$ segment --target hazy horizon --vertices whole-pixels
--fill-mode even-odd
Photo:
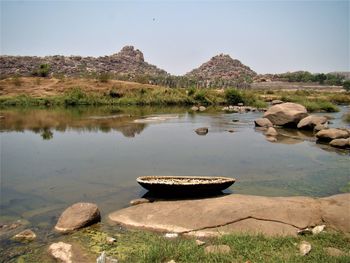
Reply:
[[[100,2],[94,1],[1,1],[1,55],[39,56],[54,55],[104,56],[119,52],[123,46],[132,45],[143,52],[146,61],[174,75],[182,75],[193,69],[220,53],[229,54],[232,58],[237,59],[258,73],[276,73],[300,70],[315,72],[349,71],[349,1],[298,1],[294,2],[282,1],[217,1],[193,2],[175,1],[160,2],[154,1],[104,1]]]

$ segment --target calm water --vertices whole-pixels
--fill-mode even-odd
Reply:
[[[184,108],[90,108],[54,109],[1,110],[0,115],[6,117],[0,120],[1,128],[1,219],[24,218],[37,225],[56,222],[58,216],[66,206],[79,201],[89,201],[97,203],[104,215],[112,211],[127,206],[129,201],[147,193],[134,181],[138,176],[151,175],[201,175],[234,177],[238,181],[229,189],[235,193],[275,196],[300,195],[323,196],[339,193],[341,188],[348,183],[350,170],[349,153],[335,150],[315,143],[309,134],[285,130],[279,131],[286,136],[279,136],[278,142],[269,143],[261,132],[254,129],[253,120],[263,113],[227,114],[217,110],[210,110],[204,113],[191,114]],[[343,107],[341,112],[333,114],[333,126],[340,127],[347,126],[341,120],[341,116],[348,108]],[[155,122],[142,120],[144,117],[165,115],[170,119]],[[205,136],[199,136],[193,131],[199,127],[209,127],[209,133]],[[235,133],[229,133],[227,129],[234,129]]]

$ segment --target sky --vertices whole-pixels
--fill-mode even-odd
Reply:
[[[350,71],[349,35],[350,1],[195,1],[70,1],[1,1],[1,55],[33,55],[37,56],[56,55],[105,56],[118,52],[124,45],[132,45],[143,52],[146,61],[176,75],[181,75],[204,63],[214,56],[221,53],[227,54],[249,66],[258,73],[276,73],[300,70],[316,72]]]

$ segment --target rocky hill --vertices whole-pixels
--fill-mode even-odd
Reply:
[[[219,83],[224,86],[234,85],[238,82],[251,82],[252,78],[258,74],[252,70],[247,66],[246,66],[236,59],[232,59],[229,55],[220,54],[211,58],[209,61],[203,64],[198,68],[193,70],[185,75],[190,78],[201,80],[205,82],[207,86],[211,86],[219,84]]]
[[[27,76],[35,74],[41,66],[45,64],[49,65],[49,74],[53,75],[78,76],[95,73],[107,73],[118,75],[135,76],[139,75],[162,76],[170,75],[165,71],[160,69],[155,66],[145,62],[142,52],[132,46],[124,46],[120,52],[112,55],[94,58],[95,57],[68,56],[70,57],[56,55],[54,56],[39,57],[31,56],[0,56],[0,68],[1,76],[4,77],[14,75]]]

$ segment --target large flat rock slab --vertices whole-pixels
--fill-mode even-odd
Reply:
[[[114,212],[109,215],[109,219],[113,222],[139,228],[161,231],[173,232],[199,236],[205,236],[236,232],[247,233],[262,233],[268,235],[297,235],[297,230],[321,224],[325,224],[333,229],[345,232],[350,232],[350,194],[346,194],[338,195],[326,198],[317,199],[308,197],[268,197],[245,195],[232,194],[224,196],[212,198],[193,200],[165,201],[160,201],[142,204],[130,207]]]

